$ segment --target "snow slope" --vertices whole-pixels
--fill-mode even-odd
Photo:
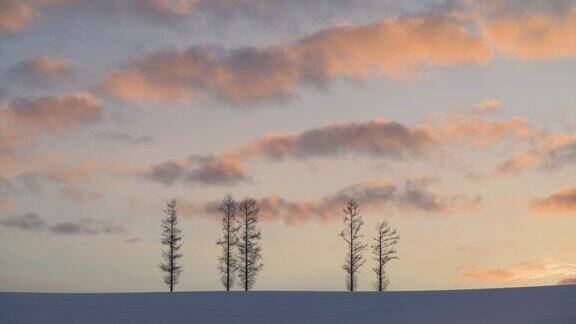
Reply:
[[[576,286],[551,286],[545,287],[475,290],[373,293],[369,292],[348,293],[344,292],[186,292],[170,294],[166,293],[73,294],[15,293],[0,293],[0,323],[318,323],[322,322],[337,323],[531,323],[576,323]]]

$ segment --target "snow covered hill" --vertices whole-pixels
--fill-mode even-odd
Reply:
[[[368,292],[349,293],[343,292],[207,292],[157,293],[84,294],[4,293],[0,293],[0,323],[324,323],[539,323],[576,323],[576,286],[552,286],[546,287],[476,290],[372,293]]]

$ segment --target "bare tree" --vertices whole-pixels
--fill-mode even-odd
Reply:
[[[170,292],[173,292],[175,285],[179,283],[180,276],[182,272],[182,267],[178,261],[183,255],[179,252],[182,246],[180,242],[182,239],[181,230],[178,226],[177,212],[175,199],[166,203],[166,207],[164,211],[164,216],[161,222],[162,233],[161,238],[161,243],[167,247],[162,253],[163,261],[158,267],[163,271],[164,282],[169,286]]]
[[[254,286],[257,273],[262,269],[263,265],[262,260],[260,243],[261,237],[261,233],[257,228],[257,216],[259,211],[256,200],[247,198],[240,202],[238,208],[239,216],[239,227],[240,237],[238,247],[238,256],[240,264],[238,268],[238,275],[242,286],[245,291],[249,290]]]
[[[347,206],[343,211],[345,215],[344,221],[345,229],[339,234],[348,245],[347,257],[343,267],[347,274],[346,284],[349,291],[354,291],[357,287],[357,275],[361,266],[366,262],[362,255],[363,250],[365,249],[367,245],[362,243],[360,240],[363,235],[359,233],[363,224],[364,224],[360,215],[360,212],[358,204],[355,200],[351,199],[348,202]]]
[[[221,277],[221,281],[226,290],[229,291],[234,285],[235,274],[238,264],[237,258],[233,250],[238,244],[238,239],[237,235],[239,227],[236,223],[237,204],[233,197],[228,193],[219,205],[219,210],[222,214],[222,226],[223,236],[216,244],[222,248],[222,254],[219,258],[219,263],[218,267]]]
[[[373,238],[375,243],[371,246],[373,255],[373,258],[377,263],[373,270],[377,277],[375,284],[376,291],[385,291],[389,281],[385,268],[387,263],[391,260],[398,259],[396,254],[397,252],[394,247],[397,244],[400,237],[397,233],[396,229],[392,229],[389,223],[385,219],[383,222],[378,224],[376,227],[377,235]]]

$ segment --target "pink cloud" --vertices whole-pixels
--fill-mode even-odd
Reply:
[[[549,196],[545,198],[541,199],[534,199],[531,203],[531,209],[536,212],[541,213],[563,213],[576,215],[576,187],[568,187],[553,193]]]
[[[70,127],[97,122],[101,120],[103,115],[102,106],[99,100],[91,95],[82,93],[74,93],[51,97],[29,98],[22,98],[9,103],[2,112],[4,116],[17,123],[31,129],[55,132],[59,132],[63,128]]]
[[[245,169],[241,161],[233,157],[225,155],[221,156],[207,155],[208,156],[197,155],[193,155],[185,159],[174,159],[150,166],[141,171],[141,175],[144,179],[168,185],[176,183],[185,183],[191,185],[199,184],[210,185],[224,185],[235,184],[240,182],[249,181],[249,177],[245,173]]]
[[[74,69],[68,61],[61,58],[45,56],[40,56],[21,63],[9,70],[8,75],[9,79],[20,81],[32,85],[39,85],[52,84],[56,82],[62,82],[67,80],[74,75]]]
[[[471,33],[463,26],[448,18],[439,16],[397,18],[387,19],[375,24],[356,27],[346,26],[329,29],[311,35],[293,43],[262,48],[227,49],[216,47],[194,46],[186,50],[168,50],[133,59],[115,71],[111,72],[100,89],[105,94],[128,101],[185,101],[210,98],[233,104],[282,99],[292,95],[299,86],[306,84],[320,86],[337,77],[364,79],[373,74],[399,78],[414,77],[418,69],[426,65],[439,66],[486,63],[490,60],[491,52],[480,37]]]
[[[14,209],[17,205],[17,203],[12,199],[8,197],[1,197],[0,200],[0,210],[9,210]]]
[[[474,106],[474,112],[476,113],[480,113],[480,114],[493,112],[499,110],[501,106],[501,104],[498,100],[492,99],[487,99],[483,101]]]
[[[349,154],[361,154],[378,157],[385,157],[399,159],[412,156],[422,156],[433,147],[438,144],[432,131],[418,127],[411,127],[381,118],[377,118],[363,122],[351,122],[334,124],[312,129],[296,134],[271,134],[265,135],[250,142],[235,152],[229,153],[245,157],[263,156],[274,160],[279,160],[286,157],[297,158],[322,157],[339,156]]]
[[[187,162],[175,163],[167,161],[151,166],[144,174],[145,179],[167,184],[192,180],[207,184],[232,184],[249,180],[244,164],[247,160],[264,159],[275,161],[286,159],[300,159],[366,156],[377,159],[400,160],[425,158],[445,151],[468,145],[484,147],[507,141],[514,143],[531,143],[542,136],[542,132],[528,124],[520,116],[500,121],[484,118],[480,116],[453,115],[437,124],[424,123],[414,126],[409,126],[381,118],[377,118],[362,122],[349,122],[332,124],[307,130],[300,133],[274,133],[266,134],[237,147],[225,151],[218,155],[210,155],[193,163]],[[500,173],[509,173],[514,168],[529,165],[517,159],[513,165],[501,167]],[[214,181],[209,181],[199,175],[209,173]],[[551,141],[557,136],[547,135],[547,141]]]
[[[0,0],[0,33],[5,32],[14,32],[18,31],[22,29],[32,22],[32,20],[37,16],[32,6],[23,1],[13,0]]]
[[[363,210],[377,210],[381,208],[387,208],[398,211],[431,214],[451,214],[457,212],[470,212],[478,209],[482,200],[480,196],[471,197],[467,195],[448,195],[430,190],[430,182],[419,180],[408,180],[402,187],[387,181],[371,181],[354,184],[340,190],[335,193],[324,196],[316,200],[289,200],[275,195],[265,196],[258,199],[260,211],[260,216],[263,220],[272,221],[281,220],[290,225],[313,221],[320,222],[328,222],[340,219],[342,215],[341,211],[349,199],[356,199]],[[196,205],[182,200],[181,206],[187,216],[195,217],[200,216],[218,219],[218,201],[209,202],[203,205]]]

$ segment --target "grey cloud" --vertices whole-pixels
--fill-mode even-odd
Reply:
[[[560,285],[575,285],[576,283],[576,277],[568,277],[560,280],[557,284]]]
[[[43,188],[42,184],[45,180],[44,177],[41,173],[34,171],[30,171],[32,172],[27,172],[20,174],[17,178],[26,192],[37,194],[42,192]]]
[[[104,131],[106,132],[101,132],[95,135],[97,139],[110,141],[115,142],[120,142],[130,144],[137,144],[150,143],[154,141],[154,140],[151,136],[147,135],[134,136],[134,135],[127,133],[112,131]]]
[[[169,185],[170,185],[185,178],[186,172],[186,164],[175,161],[167,161],[150,167],[152,168],[142,173],[143,178],[151,181]]]
[[[49,227],[50,232],[54,234],[61,235],[88,235],[111,234],[117,234],[126,232],[123,226],[116,225],[108,222],[100,221],[95,220],[90,218],[85,218],[75,221],[63,222],[54,224]]]
[[[36,213],[29,212],[24,214],[20,215],[7,216],[0,222],[3,226],[25,230],[32,230],[36,231],[43,230],[47,227],[47,223],[39,217]]]
[[[531,206],[532,210],[542,213],[556,213],[554,214],[563,213],[574,214],[576,211],[576,187],[568,187],[552,193],[546,197],[542,199],[533,199],[531,202]]]
[[[33,17],[33,11],[39,11],[45,15],[56,9],[72,11],[76,14],[90,13],[108,17],[134,17],[161,25],[174,26],[191,21],[222,25],[228,22],[243,19],[268,25],[277,25],[281,23],[293,23],[303,19],[325,21],[331,19],[346,17],[346,13],[351,11],[366,14],[375,10],[408,9],[414,7],[415,0],[406,0],[400,5],[397,1],[389,0],[266,0],[182,0],[175,1],[159,0],[102,0],[98,1],[80,0],[72,1],[35,1],[36,6],[25,6],[26,11],[13,13],[19,14],[17,29],[23,28]],[[2,0],[0,4],[4,2],[18,4],[18,1]],[[404,5],[407,1],[411,4]]]
[[[245,174],[244,169],[238,160],[231,158],[208,155],[192,155],[185,161],[168,161],[152,166],[141,174],[143,178],[152,181],[168,185],[177,183],[213,185],[217,186],[222,185],[236,184],[240,182],[249,181],[249,179]]]
[[[545,167],[549,169],[561,168],[562,167],[572,165],[576,166],[576,141],[574,141],[561,146],[554,149],[549,152],[546,157]]]
[[[97,200],[102,198],[103,194],[97,191],[84,190],[76,186],[71,186],[69,185],[61,187],[59,191],[61,198],[74,201],[81,202],[85,202]]]
[[[36,98],[19,98],[8,103],[7,108],[1,111],[6,115],[2,116],[30,129],[42,130],[56,132],[60,132],[63,128],[75,126],[83,124],[91,124],[102,120],[103,115],[103,111],[101,103],[98,99],[89,94],[81,93],[73,93],[55,96],[48,96]]]
[[[75,73],[74,69],[67,60],[59,58],[45,56],[41,56],[20,63],[8,70],[4,77],[7,81],[19,83],[29,86],[35,87],[50,86],[70,80],[74,77]]]
[[[329,157],[345,155],[352,153],[394,159],[401,159],[407,157],[421,156],[430,151],[437,143],[432,133],[427,130],[416,128],[411,128],[396,122],[382,119],[375,119],[364,122],[355,122],[335,124],[309,130],[299,134],[285,134],[264,136],[249,143],[240,150],[240,155],[248,157],[260,155],[277,160],[287,157],[299,158],[320,157]]]
[[[41,231],[48,230],[49,233],[56,235],[88,235],[111,234],[116,234],[123,233],[126,231],[124,227],[110,222],[97,220],[90,218],[84,218],[72,221],[50,224],[37,215],[37,213],[29,212],[22,215],[16,215],[4,217],[0,222],[4,227],[15,228],[28,231]]]
[[[186,182],[191,183],[196,183],[212,185],[222,185],[233,184],[250,180],[245,174],[243,166],[235,159],[230,159],[213,156],[215,155],[201,156],[196,155],[194,156],[190,156],[188,160],[192,169],[187,173]]]
[[[345,156],[365,156],[382,159],[397,160],[430,157],[435,153],[451,146],[470,143],[474,145],[490,145],[511,137],[520,141],[526,141],[525,133],[533,131],[521,118],[514,118],[503,121],[487,120],[477,116],[469,117],[455,114],[448,122],[438,125],[423,124],[415,126],[407,126],[397,122],[381,118],[376,118],[368,121],[339,123],[315,128],[299,133],[272,133],[261,136],[239,147],[225,151],[218,155],[192,156],[186,161],[167,161],[150,167],[144,176],[148,179],[167,184],[187,179],[189,183],[214,184],[232,184],[251,180],[245,173],[243,164],[246,160],[263,158],[275,161],[279,161],[288,158],[304,160],[311,158],[329,158]],[[428,204],[428,208],[435,208],[433,199],[418,192],[407,193],[406,204]]]
[[[431,214],[451,214],[457,212],[472,211],[478,208],[481,202],[481,196],[476,196],[471,198],[467,195],[448,195],[436,193],[429,188],[430,181],[418,180],[407,180],[403,187],[386,181],[377,181],[357,183],[342,189],[333,194],[325,196],[317,200],[289,200],[276,196],[268,196],[258,199],[262,220],[282,220],[288,224],[294,224],[311,221],[330,221],[341,218],[341,211],[348,200],[353,199],[359,202],[361,209],[376,209],[387,207],[402,211],[413,211]],[[202,206],[186,206],[186,212],[193,215],[202,214],[212,217],[218,215],[218,201],[206,203]]]
[[[18,192],[18,190],[14,184],[10,181],[7,179],[0,177],[0,195],[3,196],[8,196],[14,194]]]

